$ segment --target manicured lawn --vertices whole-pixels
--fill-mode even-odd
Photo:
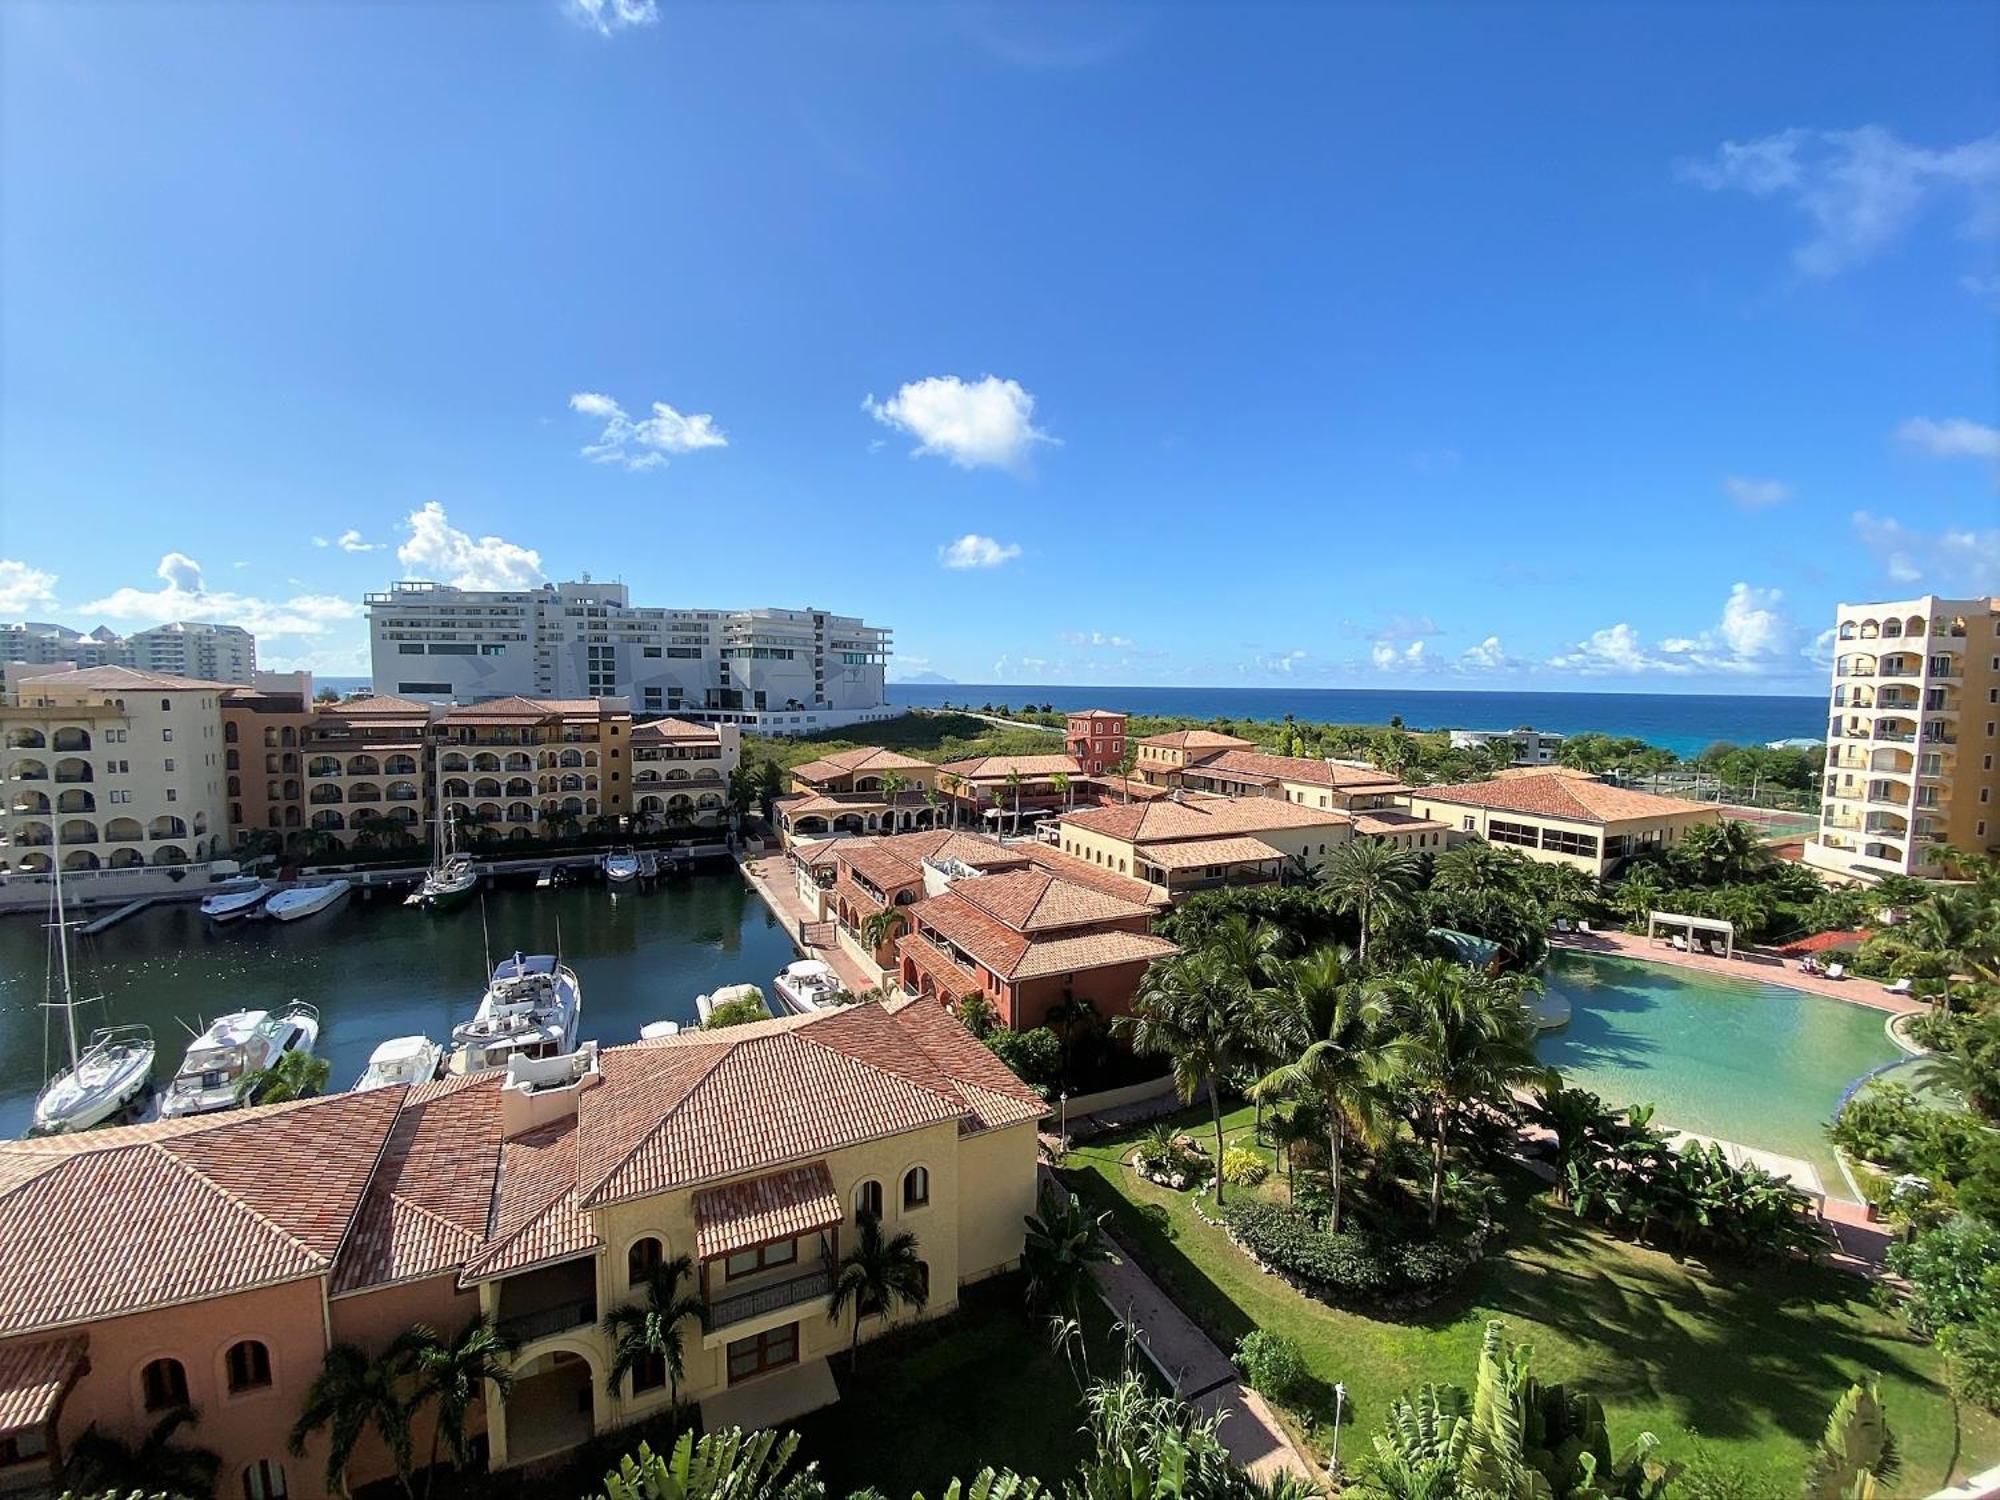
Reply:
[[[1674,1455],[1687,1456],[1697,1432],[1713,1454],[1781,1476],[1790,1490],[1836,1396],[1862,1371],[1877,1370],[1905,1465],[1899,1493],[1920,1494],[2000,1460],[2000,1424],[1947,1391],[1940,1357],[1872,1304],[1865,1281],[1830,1269],[1799,1266],[1701,1268],[1602,1234],[1524,1189],[1507,1215],[1509,1237],[1452,1299],[1395,1322],[1330,1308],[1260,1271],[1220,1233],[1193,1215],[1186,1195],[1154,1187],[1120,1162],[1136,1136],[1090,1143],[1070,1156],[1070,1181],[1100,1209],[1111,1209],[1116,1234],[1164,1286],[1226,1349],[1254,1326],[1296,1337],[1322,1383],[1345,1382],[1353,1421],[1342,1433],[1343,1459],[1367,1443],[1395,1395],[1429,1380],[1469,1385],[1484,1324],[1499,1317],[1517,1342],[1533,1344],[1539,1376],[1583,1383],[1605,1402],[1616,1445],[1651,1429]],[[1306,1417],[1316,1439],[1330,1428],[1331,1406]],[[1229,1117],[1232,1139],[1248,1135],[1248,1109]],[[1205,1141],[1206,1115],[1189,1114],[1185,1126]]]

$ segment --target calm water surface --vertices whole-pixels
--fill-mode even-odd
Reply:
[[[323,1021],[319,1052],[333,1063],[331,1087],[349,1088],[381,1039],[420,1031],[442,1041],[455,1021],[470,1017],[486,978],[478,905],[435,916],[380,897],[292,923],[253,921],[214,929],[192,904],[154,907],[79,945],[78,993],[105,995],[94,1022],[146,1022],[160,1045],[156,1076],[164,1081],[179,1063],[192,1027],[234,1008],[270,1008],[297,997],[319,1006]],[[582,1035],[608,1044],[633,1040],[642,1024],[656,1019],[695,1020],[694,996],[733,981],[768,984],[796,955],[785,931],[734,871],[663,881],[652,891],[613,893],[601,884],[556,891],[487,892],[486,915],[495,961],[513,950],[555,952],[557,941],[583,986]],[[47,959],[45,917],[0,917],[0,1138],[22,1134],[60,1038],[60,1015],[42,1010]]]
[[[1570,1025],[1543,1035],[1536,1048],[1543,1062],[1560,1068],[1568,1085],[1590,1089],[1615,1105],[1654,1104],[1657,1123],[1808,1159],[1818,1167],[1827,1190],[1845,1197],[1845,1185],[1823,1131],[1848,1084],[1874,1067],[1903,1055],[1885,1034],[1885,1012],[1744,977],[1712,975],[1637,961],[1560,952],[1552,957],[1545,977],[1548,991],[1566,996],[1574,1007]]]

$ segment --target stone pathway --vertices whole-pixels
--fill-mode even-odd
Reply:
[[[814,919],[799,897],[794,886],[789,858],[781,852],[740,860],[739,868],[747,882],[783,924],[795,948],[800,948],[799,936],[802,925]],[[800,951],[801,955],[826,961],[850,990],[860,993],[875,987],[880,981],[867,973],[853,957],[837,944]]]

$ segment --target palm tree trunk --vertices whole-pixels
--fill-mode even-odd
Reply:
[[[1369,916],[1369,903],[1365,893],[1358,905],[1360,927],[1357,964],[1364,973],[1367,967]]]
[[[1441,1108],[1434,1110],[1433,1172],[1429,1206],[1429,1224],[1434,1227],[1438,1222],[1440,1213],[1442,1181],[1445,1168],[1445,1141],[1444,1114]]]
[[[425,1497],[429,1500],[434,1489],[440,1442],[443,1426],[443,1414],[441,1408],[434,1417],[433,1436],[426,1474]]]
[[[1337,1111],[1330,1110],[1329,1141],[1330,1152],[1329,1169],[1332,1203],[1329,1231],[1337,1233],[1340,1227],[1341,1209],[1341,1149],[1343,1128]]]
[[[1224,1203],[1222,1163],[1224,1148],[1224,1139],[1219,1097],[1219,1081],[1212,1074],[1208,1080],[1212,1115],[1217,1144],[1215,1160],[1215,1176],[1216,1203],[1219,1209]]]
[[[854,1319],[850,1352],[850,1375],[858,1369],[858,1352],[859,1330],[862,1314],[859,1302],[857,1301]]]

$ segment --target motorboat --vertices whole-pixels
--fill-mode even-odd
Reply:
[[[679,1022],[671,1020],[659,1020],[642,1025],[638,1034],[642,1041],[662,1040],[680,1035],[682,1027]]]
[[[286,1053],[313,1053],[321,1027],[317,1009],[308,1003],[294,1001],[281,1011],[247,1010],[229,1013],[212,1022],[191,1044],[174,1078],[168,1086],[161,1104],[161,1117],[170,1119],[234,1109],[247,1101],[241,1093],[244,1081],[274,1066]]]
[[[444,1061],[444,1047],[419,1034],[389,1039],[378,1045],[371,1054],[368,1064],[354,1086],[353,1092],[363,1092],[390,1086],[428,1082],[437,1077]]]
[[[525,955],[518,952],[495,967],[474,1017],[452,1029],[450,1069],[457,1073],[470,1073],[505,1065],[511,1057],[547,1058],[575,1051],[582,1002],[580,983],[574,971],[561,963],[556,955]]]
[[[59,997],[51,991],[44,1004],[63,1011],[69,1066],[55,1073],[33,1103],[31,1133],[50,1134],[86,1130],[118,1114],[149,1089],[157,1049],[149,1029],[135,1024],[93,1031],[87,1043],[79,1044],[77,1009],[90,1000],[77,997],[72,968],[61,861],[55,862],[52,894],[53,930],[58,962],[51,966],[51,980],[60,987]]]
[[[746,1000],[753,1001],[762,1008],[765,1004],[762,990],[757,985],[749,983],[739,983],[720,987],[711,993],[697,995],[696,1006],[700,1022],[706,1026],[715,1010],[735,1002]]]
[[[480,878],[469,856],[458,855],[451,858],[426,874],[417,891],[406,899],[405,905],[416,905],[437,911],[448,910],[461,904],[477,891]]]
[[[297,886],[279,891],[268,897],[264,905],[265,915],[280,921],[292,921],[319,913],[344,901],[353,887],[347,879],[335,879],[323,883]]]
[[[824,961],[808,959],[791,963],[774,981],[774,989],[788,1008],[797,1014],[810,1014],[828,1006],[844,987],[836,972]]]
[[[254,878],[247,882],[229,881],[202,900],[199,910],[203,916],[218,923],[227,923],[247,917],[258,911],[276,889],[275,884]]]
[[[610,852],[601,860],[606,879],[616,884],[629,883],[637,879],[640,873],[640,862],[637,854],[629,850]]]

